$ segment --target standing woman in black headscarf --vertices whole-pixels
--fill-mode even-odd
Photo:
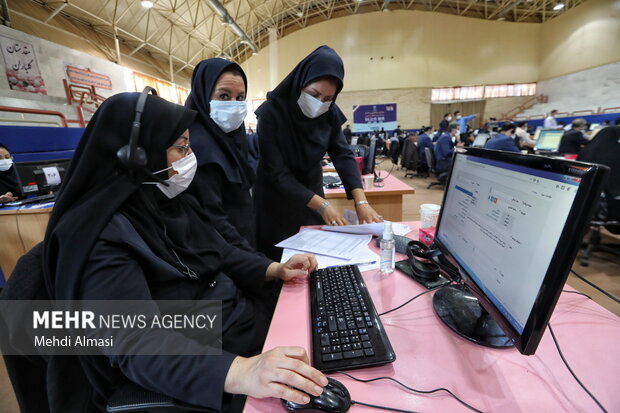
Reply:
[[[335,103],[336,97],[343,87],[344,69],[342,61],[334,50],[326,46],[321,46],[301,61],[285,79],[272,91],[268,93],[266,102],[260,106],[256,112],[258,119],[257,129],[261,158],[259,162],[255,192],[257,223],[257,233],[259,249],[275,260],[280,257],[280,251],[273,246],[280,241],[298,232],[300,226],[324,223],[330,225],[345,225],[346,221],[339,212],[323,198],[321,158],[328,153],[344,185],[348,199],[354,199],[359,222],[378,222],[383,220],[368,203],[362,188],[359,170],[340,127],[347,119]]]
[[[247,79],[241,67],[235,63],[219,58],[213,58],[201,61],[193,71],[191,92],[185,105],[199,113],[189,129],[192,139],[192,146],[198,161],[198,170],[189,192],[196,196],[220,234],[232,245],[251,251],[256,248],[254,209],[250,191],[255,179],[255,174],[248,161],[248,144],[243,121],[247,113],[246,102]]]
[[[124,93],[108,98],[93,116],[80,141],[58,197],[46,233],[43,258],[43,275],[49,299],[56,300],[217,300],[222,302],[222,356],[134,356],[137,347],[157,348],[163,342],[185,354],[204,354],[200,349],[203,345],[184,335],[164,330],[155,341],[145,330],[125,344],[124,355],[51,357],[46,368],[47,391],[36,396],[46,398],[52,411],[69,412],[104,410],[107,397],[121,385],[131,380],[146,388],[186,402],[219,411],[226,408],[231,394],[246,394],[258,397],[284,397],[304,403],[307,396],[292,387],[317,395],[327,381],[321,373],[309,366],[306,351],[297,347],[281,347],[253,357],[260,349],[265,332],[260,302],[250,298],[246,292],[258,289],[265,278],[287,279],[305,275],[317,266],[312,256],[301,255],[285,264],[274,263],[257,254],[237,249],[225,242],[208,222],[194,198],[182,194],[191,182],[197,167],[187,130],[196,112],[151,95]],[[128,160],[120,153],[135,132],[143,152],[142,163]],[[132,127],[139,98],[145,98],[145,103],[138,129]]]
[[[19,186],[15,169],[12,157],[7,147],[1,144],[0,145],[0,203],[11,202],[17,200],[21,192]]]

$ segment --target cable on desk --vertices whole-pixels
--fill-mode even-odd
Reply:
[[[588,295],[584,293],[578,291],[568,290],[561,290],[563,291],[561,292],[570,293],[581,295],[586,297],[592,300],[592,298]]]
[[[573,371],[564,356],[561,350],[551,325],[549,322],[548,326],[553,340],[560,356],[565,365],[573,377],[577,382],[594,401],[603,412],[607,413],[607,411],[598,400],[585,386],[579,379]]]
[[[603,293],[604,294],[614,301],[620,304],[620,299],[619,299],[606,291],[590,281],[583,277],[577,273],[572,269],[571,268],[571,272],[577,277],[584,282]]]
[[[443,286],[445,285],[441,285],[432,289],[430,289],[419,294],[410,299],[404,303],[394,308],[379,314],[378,315],[378,316],[382,316],[397,310],[403,307],[411,302],[417,298],[432,291],[433,291],[438,288]]]
[[[367,379],[363,379],[357,378],[349,374],[342,371],[336,371],[335,373],[342,374],[356,381],[360,382],[367,383],[379,380],[387,380],[392,381],[405,388],[410,391],[423,394],[429,394],[441,391],[445,391],[464,406],[477,413],[484,413],[480,410],[479,410],[462,400],[448,389],[442,387],[430,390],[419,390],[408,386],[393,378],[385,376],[375,378]]]
[[[416,413],[418,412],[407,410],[394,408],[377,405],[370,404],[357,401],[353,400],[351,400],[351,404],[356,404],[360,405],[377,409],[379,409],[391,411],[405,413]]]

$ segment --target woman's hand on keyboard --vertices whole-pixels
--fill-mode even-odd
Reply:
[[[319,371],[309,365],[309,361],[306,351],[301,347],[278,347],[257,356],[246,358],[239,356],[233,360],[226,377],[224,387],[225,392],[236,394],[243,394],[258,398],[273,397],[282,398],[296,403],[305,404],[309,402],[309,397],[306,393],[316,396],[320,395],[328,382],[326,377]]]
[[[284,263],[272,263],[267,270],[267,279],[280,279],[286,282],[296,279],[306,279],[310,273],[314,271],[318,268],[318,264],[314,255],[312,254],[297,254],[292,256],[289,260]]]

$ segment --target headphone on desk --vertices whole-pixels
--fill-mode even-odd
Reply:
[[[141,146],[138,146],[139,135],[141,123],[141,116],[144,110],[146,100],[149,94],[158,95],[157,91],[153,88],[149,86],[146,86],[138,98],[135,110],[135,115],[131,130],[129,143],[119,148],[116,154],[118,161],[126,168],[130,169],[145,168],[148,160],[146,152]]]

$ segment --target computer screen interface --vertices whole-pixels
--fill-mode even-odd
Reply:
[[[540,132],[536,141],[535,150],[546,152],[557,152],[559,145],[564,132],[563,130],[551,129],[547,130],[543,129]]]
[[[482,295],[480,302],[497,322],[522,352],[534,350],[541,336],[533,336],[534,324],[549,316],[556,302],[580,243],[589,216],[600,191],[600,179],[596,183],[599,187],[597,193],[591,176],[597,168],[557,166],[563,161],[543,157],[514,154],[493,155],[482,149],[470,149],[467,154],[456,153],[445,194],[436,236],[437,245],[457,262],[464,279],[476,296]],[[516,162],[520,159],[530,158],[531,168],[524,162]],[[549,297],[540,297],[542,289]]]
[[[489,138],[489,134],[485,133],[480,133],[478,134],[477,134],[472,146],[477,147],[484,147],[484,146]]]

